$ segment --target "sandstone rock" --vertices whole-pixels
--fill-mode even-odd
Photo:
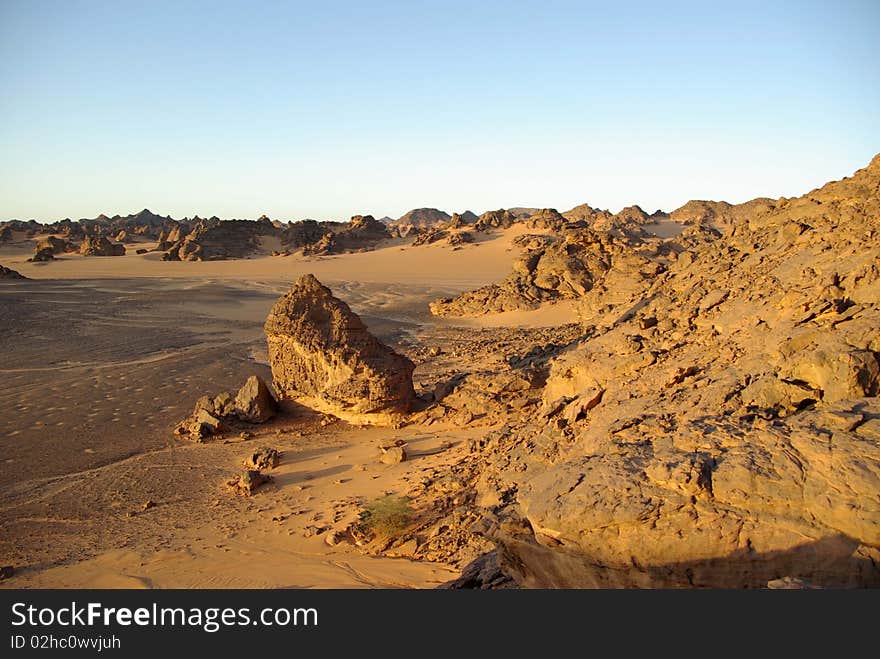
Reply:
[[[522,419],[475,442],[472,461],[476,483],[503,484],[504,497],[478,498],[492,506],[485,534],[496,542],[504,571],[525,587],[702,587],[761,588],[782,583],[828,587],[880,585],[880,385],[878,381],[880,222],[880,155],[867,169],[796,199],[754,202],[744,214],[717,221],[724,233],[698,222],[662,247],[649,239],[627,243],[642,258],[672,262],[617,299],[610,281],[617,266],[601,272],[583,299],[585,338],[558,355],[549,367],[542,397],[553,420],[565,421],[563,434],[548,430],[545,418]],[[603,389],[601,402],[579,422],[575,401]],[[533,282],[539,259],[521,264],[517,280]],[[636,229],[642,214],[630,208],[627,231]],[[652,331],[639,332],[642,318],[659,319]]]
[[[238,476],[229,479],[226,483],[226,487],[232,492],[240,496],[251,496],[255,490],[271,480],[271,477],[267,476],[256,470],[248,469]]]
[[[372,336],[358,316],[311,275],[305,275],[283,296],[276,302],[265,323],[269,355],[276,390],[284,397],[298,399],[319,410],[349,420],[357,419],[367,423],[389,422],[389,417],[408,412],[415,396],[412,383],[413,363],[408,359],[398,354]]]
[[[453,580],[440,585],[437,589],[462,590],[492,590],[512,588],[516,587],[514,580],[503,572],[500,564],[497,549],[482,555],[463,568],[461,576]]]
[[[380,460],[383,464],[393,465],[403,462],[407,459],[407,454],[405,448],[401,446],[391,446],[393,447],[383,448]]]
[[[280,455],[277,449],[268,447],[261,447],[254,450],[245,461],[245,467],[250,470],[262,471],[275,468],[278,464],[280,459]]]
[[[371,215],[357,215],[352,217],[348,223],[324,233],[317,241],[303,246],[303,255],[326,255],[369,250],[374,248],[382,242],[391,238],[391,234],[385,224],[377,220]]]
[[[41,249],[37,249],[32,257],[27,260],[30,262],[47,262],[55,259],[54,253],[51,247],[46,247]]]
[[[513,268],[512,274],[502,283],[490,285],[461,295],[453,299],[440,299],[429,304],[432,314],[440,316],[465,316],[534,308],[543,303],[569,299],[580,299],[608,278],[607,286],[602,287],[602,296],[610,298],[609,289],[623,295],[657,273],[657,266],[636,252],[634,239],[595,232],[584,227],[563,231],[562,239],[555,241],[535,241],[535,247],[527,250]]]
[[[249,377],[237,394],[234,403],[234,412],[239,419],[243,421],[257,424],[265,422],[274,416],[276,408],[276,403],[268,388],[261,378],[255,375]]]
[[[406,237],[413,229],[420,229],[431,228],[446,224],[450,221],[451,217],[446,212],[431,208],[420,208],[411,210],[396,220],[392,222],[389,226],[399,232],[399,235]]]
[[[831,344],[822,347],[800,352],[792,356],[783,366],[780,373],[782,377],[803,382],[820,393],[822,400],[831,403],[842,400],[877,395],[880,384],[880,366],[875,355],[872,351]]]
[[[817,589],[818,587],[803,579],[795,577],[786,576],[781,578],[771,580],[767,584],[767,588],[773,590],[802,590]]]
[[[123,245],[111,243],[105,236],[101,235],[95,236],[86,236],[80,248],[79,253],[85,256],[123,256],[126,250]]]
[[[49,249],[53,255],[78,251],[76,246],[67,240],[50,235],[40,239],[36,244],[35,249],[36,253]]]
[[[229,393],[224,391],[219,393],[213,398],[212,403],[215,414],[222,417],[229,417],[236,416],[236,398]]]

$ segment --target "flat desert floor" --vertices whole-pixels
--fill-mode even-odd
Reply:
[[[509,313],[473,321],[435,319],[426,308],[431,300],[504,279],[517,252],[511,242],[523,229],[514,228],[457,251],[447,246],[404,247],[398,244],[371,252],[319,258],[258,256],[245,260],[205,262],[162,262],[159,253],[134,254],[134,246],[122,258],[63,255],[49,264],[26,263],[33,244],[21,242],[0,248],[0,263],[17,270],[32,281],[0,283],[0,410],[0,564],[15,566],[15,577],[2,583],[5,587],[433,587],[458,575],[450,566],[395,557],[363,555],[349,545],[331,547],[322,531],[356,516],[357,505],[388,493],[403,493],[424,474],[440,475],[467,442],[487,429],[357,428],[302,409],[255,429],[254,437],[196,445],[173,436],[172,429],[202,395],[237,389],[252,373],[269,379],[263,324],[273,302],[302,274],[312,273],[361,315],[373,333],[400,352],[410,355],[427,346],[446,346],[488,324],[530,326],[556,325],[573,318],[573,308],[562,305],[540,312]],[[269,445],[284,453],[271,483],[250,498],[234,497],[222,485],[254,447]],[[406,440],[412,458],[396,466],[379,463],[377,444],[394,437]]]

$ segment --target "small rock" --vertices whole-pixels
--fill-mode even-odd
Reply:
[[[245,384],[240,389],[234,401],[235,414],[240,420],[251,423],[264,423],[274,416],[277,405],[265,382],[257,376],[253,375],[249,377]]]
[[[277,466],[279,462],[280,454],[275,448],[265,447],[261,447],[254,450],[245,461],[245,467],[251,469],[259,471],[273,468]]]
[[[145,511],[150,509],[156,507],[157,504],[152,500],[147,500],[142,506],[142,510]]]
[[[246,470],[242,474],[227,481],[226,486],[234,493],[241,496],[251,496],[254,491],[270,480],[270,477],[263,474],[259,471],[255,470]]]
[[[384,448],[380,459],[382,463],[390,465],[397,464],[403,462],[408,458],[405,449],[401,446],[393,446],[388,448]]]

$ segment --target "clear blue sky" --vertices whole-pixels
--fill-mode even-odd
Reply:
[[[877,0],[829,2],[451,2],[105,2],[0,0],[0,217],[46,220],[135,212],[146,206],[162,215],[340,219],[356,213],[398,216],[410,208],[425,206],[474,211],[521,205],[566,209],[582,202],[615,210],[632,203],[671,210],[692,197],[742,201],[757,196],[794,196],[865,165],[880,148],[880,4]]]

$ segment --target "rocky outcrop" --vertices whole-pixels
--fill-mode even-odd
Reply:
[[[500,228],[508,228],[518,221],[519,217],[508,210],[502,209],[492,211],[488,211],[479,216],[474,227],[476,231],[485,231]]]
[[[362,216],[357,214],[345,225],[338,230],[326,233],[316,242],[303,247],[303,255],[326,255],[362,251],[373,249],[382,242],[392,237],[387,226],[370,215]]]
[[[170,249],[176,244],[180,242],[187,235],[188,231],[184,225],[175,222],[172,226],[162,229],[157,240],[157,251],[166,251]]]
[[[588,227],[599,225],[599,223],[607,222],[614,215],[606,210],[599,210],[592,207],[587,204],[583,204],[561,214],[569,222],[575,223],[582,222]]]
[[[175,261],[205,261],[243,258],[260,248],[260,237],[275,234],[275,227],[269,221],[235,220],[222,221],[215,217],[208,220],[199,221],[190,233],[170,247],[162,260]]]
[[[547,229],[553,231],[561,231],[569,221],[555,209],[551,208],[546,208],[539,210],[528,218],[526,223],[530,228],[537,229]]]
[[[37,249],[32,257],[28,258],[28,262],[46,262],[51,261],[55,259],[54,253],[51,248],[45,248],[41,249]]]
[[[125,255],[126,250],[123,245],[110,242],[104,235],[96,235],[94,236],[86,236],[80,247],[79,253],[84,256],[121,256]]]
[[[734,205],[724,202],[697,200],[692,200],[670,213],[669,218],[674,221],[687,225],[706,225],[717,230],[724,230],[734,225],[760,216],[771,210],[776,202],[767,198],[757,198],[741,204]]]
[[[448,228],[455,229],[465,228],[476,223],[479,216],[468,210],[461,213],[453,213],[447,226]]]
[[[567,230],[561,239],[550,242],[539,237],[525,244],[527,248],[523,255],[514,265],[513,273],[502,283],[490,285],[451,299],[447,298],[432,302],[429,309],[435,316],[466,316],[536,308],[541,303],[569,299],[580,299],[600,283],[603,291],[625,285],[628,289],[654,277],[663,267],[642,256],[625,240],[586,229]]]
[[[414,398],[412,379],[413,363],[378,341],[346,304],[338,299],[312,275],[304,275],[275,303],[265,323],[269,355],[276,391],[284,398],[296,399],[312,408],[346,419],[366,423],[386,423],[409,410]]]
[[[298,249],[307,248],[320,242],[324,237],[333,232],[328,223],[320,223],[314,220],[304,220],[291,223],[286,229],[282,231],[281,237],[282,243],[292,250]]]
[[[412,243],[414,247],[442,242],[453,247],[457,247],[474,242],[473,232],[457,228],[453,228],[450,222],[450,226],[445,228],[438,227],[416,231],[415,237]]]
[[[0,280],[24,280],[28,278],[24,276],[18,272],[12,269],[0,265]]]
[[[784,200],[681,253],[664,271],[643,279],[619,298],[593,299],[596,283],[583,297],[584,337],[554,359],[546,373],[541,408],[520,423],[488,435],[475,453],[478,501],[486,501],[484,534],[496,542],[504,571],[527,587],[762,587],[785,577],[820,586],[880,586],[880,334],[880,197],[880,156],[865,170],[796,199]]]
[[[414,229],[425,229],[435,227],[447,223],[451,218],[449,214],[443,211],[433,208],[421,208],[411,210],[390,224],[391,228],[397,231],[399,235],[405,237]]]
[[[35,255],[41,252],[50,252],[53,256],[59,254],[75,252],[78,250],[77,246],[69,241],[52,235],[48,235],[37,241],[35,248]]]
[[[244,462],[244,466],[248,469],[260,471],[272,469],[278,465],[280,459],[280,455],[277,449],[269,447],[261,447],[253,450]]]

